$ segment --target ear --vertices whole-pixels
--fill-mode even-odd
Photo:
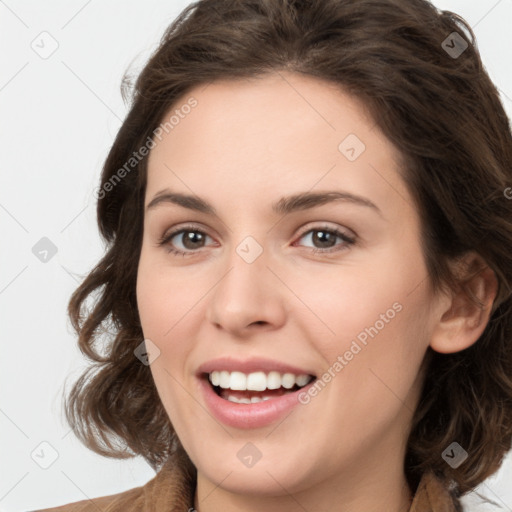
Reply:
[[[482,334],[489,320],[494,300],[498,290],[498,282],[494,272],[487,265],[481,256],[474,252],[469,252],[455,263],[454,273],[460,284],[456,291],[447,292],[439,303],[439,312],[437,321],[432,333],[430,347],[437,352],[444,353],[453,353],[466,349],[475,343]],[[470,298],[471,295],[480,305]]]

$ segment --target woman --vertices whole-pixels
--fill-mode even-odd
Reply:
[[[512,247],[512,136],[497,90],[483,68],[470,27],[454,13],[439,12],[426,0],[324,0],[316,2],[285,0],[202,0],[188,7],[170,27],[137,81],[133,102],[106,161],[98,194],[98,221],[109,250],[74,294],[69,307],[82,350],[96,363],[75,385],[67,401],[67,419],[87,447],[110,457],[143,456],[159,473],[143,487],[50,510],[254,511],[462,511],[460,497],[497,471],[512,439],[512,313],[511,309]]]

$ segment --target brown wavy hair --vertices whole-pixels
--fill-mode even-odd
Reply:
[[[155,137],[154,132],[171,108],[194,87],[220,79],[243,79],[281,70],[295,72],[338,84],[341,88],[364,102],[378,127],[403,154],[403,177],[422,217],[422,246],[433,288],[464,289],[464,283],[450,272],[449,260],[475,250],[495,273],[499,284],[490,319],[480,339],[468,349],[447,355],[427,349],[428,368],[420,401],[414,415],[404,463],[408,481],[413,487],[427,469],[456,486],[459,496],[477,485],[497,470],[512,441],[512,203],[506,191],[512,183],[512,139],[510,125],[497,90],[484,69],[471,28],[458,14],[439,10],[425,0],[201,0],[186,7],[166,31],[157,49],[131,86],[126,76],[122,86],[123,98],[131,92],[129,110],[105,162],[102,173],[97,212],[99,229],[106,243],[105,255],[74,293],[69,302],[69,313],[81,350],[93,363],[75,383],[65,402],[66,419],[85,446],[106,457],[124,458],[140,455],[156,469],[183,450],[158,395],[149,367],[134,357],[134,349],[144,340],[136,302],[136,276],[142,240],[147,157],[125,167],[131,156]],[[469,453],[468,459],[454,470],[440,455],[455,440]],[[464,48],[454,44],[453,31],[469,46],[458,57],[447,50]]]

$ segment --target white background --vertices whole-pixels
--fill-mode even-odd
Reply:
[[[123,1],[119,0],[28,1],[0,0],[0,99],[1,115],[0,130],[1,152],[0,217],[1,226],[0,303],[2,338],[0,404],[0,511],[22,512],[119,492],[146,483],[155,473],[142,459],[116,461],[100,457],[82,446],[70,432],[61,413],[62,393],[78,376],[85,365],[66,317],[67,302],[74,289],[104,252],[96,227],[93,189],[98,183],[101,167],[127,110],[118,91],[123,74],[131,64],[137,73],[171,21],[191,2],[184,0]],[[486,69],[500,90],[507,112],[512,118],[512,0],[436,0],[435,5],[461,14],[473,26]],[[480,488],[505,510],[512,511],[512,488],[504,482],[512,482],[512,461],[510,456],[499,473]],[[58,253],[44,264],[32,252],[32,248],[42,237],[48,237],[55,245]],[[44,36],[46,49],[53,43],[41,33],[46,30],[59,46],[48,59],[42,59],[32,48]],[[59,456],[48,469],[43,469],[30,457],[35,448],[41,462],[49,462],[52,450],[40,442],[48,442]]]

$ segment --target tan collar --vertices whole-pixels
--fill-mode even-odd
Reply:
[[[444,484],[431,473],[425,473],[419,484],[412,503],[409,512],[459,512],[462,510],[456,499],[452,498],[450,493]]]
[[[196,471],[188,459],[179,458],[176,465],[167,464],[149,481],[144,485],[118,494],[77,502],[60,507],[42,510],[37,512],[96,512],[100,510],[104,512],[189,512],[194,511],[194,497],[196,485]],[[409,512],[461,512],[461,508],[455,504],[446,488],[432,473],[424,475],[420,482],[412,503]]]
[[[457,512],[462,509],[454,501],[449,491],[439,479],[437,479],[433,473],[426,473],[422,478],[413,499],[409,512]],[[171,470],[166,474],[162,473],[162,481],[166,481],[167,490],[165,498],[162,499],[162,509],[150,507],[144,510],[150,510],[156,512],[168,512],[168,503],[173,503],[174,505],[170,512],[186,512],[194,507],[194,497],[196,481],[196,476],[195,472],[190,471],[188,476],[177,468],[168,468]],[[168,484],[172,481],[172,485]]]

